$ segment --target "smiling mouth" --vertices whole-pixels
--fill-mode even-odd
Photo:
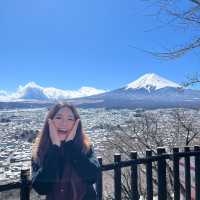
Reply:
[[[67,134],[68,131],[65,129],[58,129],[58,133],[61,134]]]

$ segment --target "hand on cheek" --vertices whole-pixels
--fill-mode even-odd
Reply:
[[[58,138],[57,130],[54,124],[54,121],[50,119],[48,119],[49,129],[49,134],[52,144],[56,144],[56,145],[60,146],[60,141],[61,143],[59,136]]]
[[[75,137],[78,125],[80,121],[80,119],[77,119],[73,127],[69,133],[66,139],[64,140],[67,142],[73,140]]]

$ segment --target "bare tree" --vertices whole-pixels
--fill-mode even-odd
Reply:
[[[186,87],[198,84],[200,83],[200,74],[199,73],[195,73],[197,74],[189,75],[187,76],[187,80],[186,81],[182,83],[183,87]]]
[[[143,51],[152,55],[158,58],[165,59],[174,59],[179,58],[190,52],[194,50],[199,50],[200,46],[200,0],[142,0],[142,1],[153,4],[155,8],[157,5],[157,12],[152,15],[161,20],[159,20],[161,24],[158,28],[167,25],[167,26],[174,25],[180,30],[181,29],[188,30],[192,33],[193,37],[189,39],[185,39],[185,43],[182,43],[177,46],[172,45],[169,49],[167,46],[164,50],[156,51],[158,52],[147,50],[142,50]],[[200,75],[197,73],[187,77],[186,81],[182,84],[184,88],[185,87],[191,86],[195,84],[200,84]],[[164,21],[162,20],[164,15]],[[141,49],[134,47],[135,48],[141,50]],[[184,34],[181,36],[184,37]]]
[[[115,126],[110,125],[109,132],[113,134],[111,135],[105,143],[106,153],[105,159],[106,157],[110,163],[114,160],[107,155],[112,155],[117,152],[121,154],[123,159],[128,159],[130,151],[137,151],[139,157],[145,157],[145,150],[148,149],[152,151],[154,155],[157,154],[156,149],[158,147],[168,146],[168,151],[171,151],[173,147],[178,146],[194,145],[199,143],[199,136],[200,128],[197,121],[193,116],[181,109],[177,109],[170,112],[168,118],[163,117],[163,118],[156,114],[151,112],[145,112],[142,116],[128,121],[124,124]],[[126,168],[122,170],[122,187],[123,199],[131,199],[130,180],[130,170]],[[172,191],[173,189],[173,176],[172,163],[167,161],[167,187],[168,185],[167,198],[169,199],[173,199]],[[141,196],[145,199],[146,195],[146,189],[143,183],[145,182],[145,167],[141,166],[139,169],[139,192]],[[157,182],[156,174],[157,170],[157,164],[153,162],[153,182],[156,188],[158,183]],[[156,196],[156,189],[154,193]]]
[[[199,49],[200,45],[200,37],[199,33],[200,25],[200,1],[198,0],[141,0],[147,2],[154,3],[154,6],[158,6],[158,9],[156,14],[155,12],[156,17],[162,19],[162,16],[165,16],[165,20],[168,20],[160,23],[165,24],[167,24],[167,26],[172,25],[177,25],[180,29],[184,28],[184,30],[192,30],[193,34],[194,35],[192,39],[188,40],[183,44],[181,44],[178,46],[173,47],[163,51],[164,52],[158,52],[146,51],[157,57],[167,59],[173,59],[178,58],[195,49]]]

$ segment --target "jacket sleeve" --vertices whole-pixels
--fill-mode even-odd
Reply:
[[[43,195],[47,195],[51,189],[56,180],[56,176],[58,171],[59,165],[59,153],[60,149],[59,147],[55,145],[51,145],[46,154],[44,161],[43,166],[39,166],[35,161],[32,161],[32,186],[38,194]]]
[[[93,149],[92,146],[87,154],[85,154],[72,142],[74,141],[69,141],[64,143],[64,156],[67,158],[69,158],[72,164],[76,170],[79,175],[87,182],[91,184],[95,183],[97,180],[97,176],[100,170],[100,166]]]

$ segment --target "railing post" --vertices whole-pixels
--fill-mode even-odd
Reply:
[[[102,188],[103,189],[102,174],[102,159],[100,156],[98,159],[100,166],[99,174],[98,174],[96,187],[97,195],[97,200],[102,200],[102,192],[103,194],[102,190],[103,192]]]
[[[153,200],[153,184],[152,169],[152,161],[148,161],[146,165],[146,180],[147,196],[147,200]],[[146,153],[146,158],[151,158],[152,154],[152,151],[151,150],[147,150]]]
[[[167,196],[166,179],[166,161],[164,157],[162,157],[158,159],[158,200],[167,200]],[[165,148],[157,148],[157,151],[158,155],[162,156],[163,153],[165,153]]]
[[[22,169],[21,172],[21,185],[20,196],[20,200],[30,200],[30,186],[29,182],[30,178],[30,169]]]
[[[119,166],[115,166],[114,171],[114,184],[115,200],[121,200],[121,167]],[[119,154],[115,154],[114,156],[114,160],[115,164],[120,164],[121,159],[121,155]]]
[[[186,200],[191,200],[191,181],[190,166],[190,157],[191,156],[187,155],[185,157],[185,196]],[[185,147],[184,148],[185,153],[190,152],[190,147],[187,146]]]
[[[173,182],[174,186],[173,184],[174,194],[174,200],[180,200],[180,180],[179,173],[180,175],[179,170],[179,158],[176,154],[179,152],[179,148],[173,148]]]
[[[131,194],[132,200],[137,200],[139,199],[138,186],[138,177],[137,164],[132,164],[131,167]],[[137,159],[137,152],[131,152],[130,157],[132,159]]]
[[[198,155],[195,156],[195,199],[200,199],[200,146],[195,146],[194,149],[196,151],[198,151]]]

